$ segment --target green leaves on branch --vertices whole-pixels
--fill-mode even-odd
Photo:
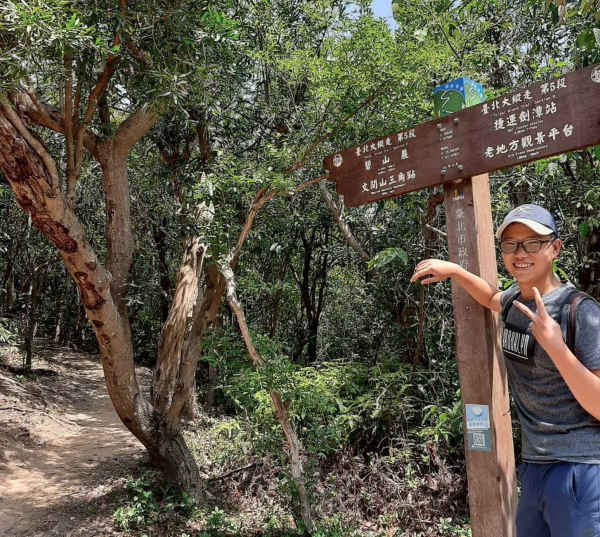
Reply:
[[[209,7],[202,15],[200,20],[206,32],[210,34],[212,38],[217,41],[222,38],[234,41],[239,40],[239,30],[238,23],[234,20],[229,18],[222,13]]]
[[[3,42],[3,51],[0,57],[0,69],[5,83],[18,84],[25,74],[35,70],[39,78],[43,78],[46,73],[53,77],[59,75],[62,79],[63,57],[74,52],[92,57],[95,50],[103,47],[100,33],[95,24],[88,24],[83,21],[79,12],[73,9],[71,1],[55,0],[22,2],[10,1],[0,4],[0,36]]]
[[[408,257],[405,251],[399,248],[388,248],[378,253],[368,262],[368,268],[370,269],[374,268],[379,270],[390,264],[394,264],[399,261],[405,265],[408,263]]]
[[[432,439],[437,443],[443,442],[449,448],[456,448],[461,442],[463,437],[462,418],[462,407],[459,394],[457,392],[456,400],[451,406],[439,408],[435,405],[429,405],[423,408],[424,415],[422,421],[423,428],[419,431],[419,436],[424,440]]]

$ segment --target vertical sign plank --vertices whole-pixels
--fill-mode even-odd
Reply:
[[[452,294],[454,307],[457,357],[464,418],[466,405],[476,405],[472,408],[489,407],[489,440],[480,435],[481,443],[492,441],[483,450],[468,449],[467,419],[463,419],[472,537],[512,537],[516,535],[514,526],[517,496],[513,445],[506,372],[501,356],[498,325],[498,314],[481,306],[457,284],[452,281]],[[491,283],[497,282],[497,272],[488,178],[486,174],[444,185],[444,191],[450,260]]]

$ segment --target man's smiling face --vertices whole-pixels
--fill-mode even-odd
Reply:
[[[539,252],[531,253],[525,251],[521,243],[518,247],[515,253],[502,253],[502,257],[505,267],[518,283],[540,287],[552,274],[552,264],[560,250],[561,241],[557,239],[550,242],[543,243]],[[518,223],[513,223],[504,230],[501,241],[510,241],[521,242],[534,239],[544,241],[553,239],[552,235],[541,236],[537,234],[524,224]]]

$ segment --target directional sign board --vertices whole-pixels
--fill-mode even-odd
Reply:
[[[344,197],[344,204],[351,207],[401,195],[410,192],[587,147],[600,144],[600,65],[596,65],[566,75],[498,98],[388,136],[382,137],[326,157],[323,165],[329,172],[329,179],[337,183],[337,192]]]

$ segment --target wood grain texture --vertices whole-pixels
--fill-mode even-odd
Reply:
[[[465,404],[489,405],[492,452],[466,450],[466,457],[471,521],[473,537],[513,537],[517,498],[514,456],[506,373],[499,343],[498,314],[481,306],[453,281],[452,288],[455,322],[457,355],[463,412]],[[450,259],[495,285],[497,277],[488,181],[487,175],[462,180],[459,184],[446,185],[444,189],[448,240]],[[467,439],[466,424],[463,431]]]
[[[600,138],[600,66],[595,65],[463,110],[459,112],[332,154],[325,158],[323,165],[329,172],[330,180],[336,182],[338,193],[343,196],[345,206],[355,206],[470,177],[508,167],[599,144]]]

